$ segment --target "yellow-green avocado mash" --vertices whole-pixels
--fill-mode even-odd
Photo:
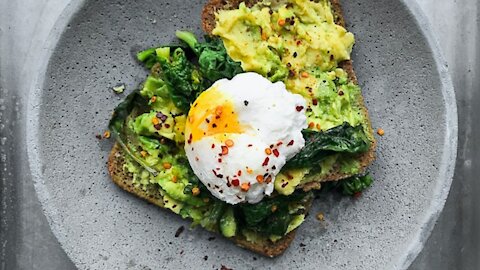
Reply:
[[[292,0],[288,1],[262,1],[250,8],[243,3],[236,10],[221,10],[216,15],[216,27],[211,33],[221,38],[228,53],[232,59],[241,62],[243,70],[256,72],[274,81],[283,81],[290,92],[302,95],[307,102],[308,107],[306,111],[308,128],[314,130],[327,130],[347,122],[352,126],[365,125],[366,119],[357,102],[361,91],[358,86],[348,81],[346,72],[338,67],[339,62],[349,60],[355,37],[343,27],[335,24],[329,1]],[[339,155],[334,155],[321,162],[318,168],[309,168],[284,171],[276,178],[275,189],[281,194],[290,195],[299,184],[314,180],[308,173],[312,172],[317,177],[328,174],[334,164],[339,163],[343,172],[359,173],[359,164],[350,158]]]

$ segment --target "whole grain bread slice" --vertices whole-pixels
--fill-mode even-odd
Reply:
[[[146,190],[135,186],[133,182],[133,176],[124,169],[125,159],[125,155],[120,145],[117,143],[113,147],[109,156],[108,165],[108,170],[112,180],[115,183],[122,189],[135,195],[159,207],[164,208],[163,198],[158,189],[155,185],[148,186]],[[238,236],[229,238],[239,246],[250,250],[268,257],[274,257],[279,255],[285,251],[291,244],[295,236],[295,230],[294,230],[275,242],[268,240],[260,242],[252,243],[242,236]],[[204,7],[202,14],[202,24],[205,31],[209,34],[215,27],[215,14],[218,10],[231,9],[237,8],[241,2],[245,2],[247,6],[252,6],[258,1],[254,0],[210,0]],[[320,182],[339,180],[351,176],[346,174],[342,174],[338,168],[334,168],[330,174],[315,181],[308,183],[303,186],[304,191],[320,187]],[[375,141],[372,139],[372,145],[369,151],[357,157],[363,169],[363,170],[372,162],[374,158]],[[336,23],[343,26],[345,25],[340,5],[338,0],[331,0],[333,11],[336,19]],[[357,79],[353,70],[352,61],[345,61],[339,65],[348,73],[350,81],[357,83]],[[358,103],[362,105],[362,110],[368,120],[368,113],[361,96]],[[373,138],[373,132],[370,122],[368,122],[368,129]],[[311,205],[311,201],[307,203],[307,213]]]
[[[246,6],[250,7],[260,1],[256,0],[210,0],[204,7],[202,14],[202,25],[205,32],[211,34],[216,25],[216,13],[221,10],[237,9],[240,3],[245,2]],[[367,128],[371,142],[371,146],[367,152],[358,155],[357,159],[360,165],[360,171],[364,172],[368,166],[372,163],[375,158],[375,154],[376,142],[374,138],[373,131],[367,109],[364,103],[363,97],[360,95],[357,102],[361,108],[362,112],[367,120]],[[317,179],[299,186],[299,188],[302,188],[306,191],[313,189],[319,189],[321,186],[320,182],[332,181],[336,181],[350,177],[353,174],[342,173],[338,164],[332,167],[332,169],[329,174],[317,178],[313,175],[312,179]],[[335,19],[335,23],[344,27],[346,27],[341,6],[339,0],[330,0],[333,15]],[[343,69],[347,72],[349,80],[355,84],[359,84],[358,83],[353,67],[353,64],[351,60],[347,60],[339,63],[339,67]]]
[[[108,170],[112,180],[116,184],[122,189],[135,195],[159,207],[164,208],[163,198],[158,189],[155,185],[148,186],[146,190],[135,186],[133,182],[133,175],[124,170],[125,158],[124,153],[120,145],[117,142],[113,147],[109,156],[108,163]],[[229,238],[239,246],[260,254],[269,257],[274,257],[279,255],[285,251],[289,247],[295,236],[295,229],[280,239],[274,242],[267,240],[253,243],[248,241],[246,238],[241,235]],[[308,213],[311,204],[311,200],[306,205]]]

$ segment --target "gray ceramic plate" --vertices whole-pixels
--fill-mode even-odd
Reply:
[[[99,269],[218,268],[223,265],[237,269],[267,267],[275,268],[370,269],[406,268],[415,257],[429,233],[442,207],[450,186],[456,146],[456,111],[452,89],[444,65],[424,20],[410,1],[344,0],[344,11],[350,31],[355,33],[357,41],[353,54],[355,68],[375,127],[382,127],[387,134],[378,140],[378,158],[370,168],[377,182],[359,200],[328,195],[316,201],[311,213],[324,212],[326,221],[318,222],[312,214],[300,229],[291,247],[277,259],[264,258],[239,248],[221,237],[211,240],[212,235],[200,229],[188,230],[178,238],[173,237],[177,228],[188,223],[176,216],[146,203],[119,189],[109,180],[105,164],[112,142],[96,140],[95,135],[104,131],[113,108],[125,96],[113,94],[111,87],[123,82],[131,92],[148,74],[134,59],[133,53],[140,49],[172,42],[175,29],[190,29],[200,33],[200,10],[204,1],[91,1],[76,2],[68,7],[51,36],[53,41],[47,44],[52,50],[38,79],[37,87],[30,92],[28,130],[29,160],[37,191],[54,233],[75,264],[81,269]]]

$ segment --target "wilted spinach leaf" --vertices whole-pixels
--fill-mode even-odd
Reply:
[[[337,181],[333,181],[324,183],[322,183],[322,187],[321,192],[327,192],[335,190],[347,196],[354,196],[362,192],[369,187],[370,187],[374,180],[371,175],[367,173],[367,174],[362,176],[358,175]]]
[[[348,123],[346,122],[341,125],[328,130],[327,131],[319,132],[308,130],[303,130],[302,132],[305,139],[305,147],[284,165],[288,168],[303,168],[317,165],[320,161],[329,156],[336,153],[348,153],[353,154],[366,152],[370,147],[371,143],[361,125],[353,127]]]
[[[239,220],[244,223],[245,228],[268,235],[283,235],[285,234],[290,223],[294,217],[301,213],[290,213],[289,205],[293,202],[305,205],[312,196],[310,192],[305,193],[303,192],[299,192],[286,196],[278,196],[271,198],[265,198],[260,202],[256,204],[242,204],[237,206],[237,211]]]
[[[112,117],[109,123],[109,128],[112,134],[116,140],[127,154],[139,164],[152,174],[156,175],[157,171],[145,163],[142,158],[137,156],[135,151],[129,148],[129,137],[131,138],[133,136],[128,136],[128,132],[125,128],[125,121],[130,115],[134,109],[138,109],[147,108],[148,105],[146,101],[139,93],[139,91],[134,91],[125,98],[115,109]]]

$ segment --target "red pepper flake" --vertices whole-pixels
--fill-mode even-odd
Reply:
[[[242,171],[240,169],[237,173],[238,176],[241,176],[242,175]]]
[[[227,139],[225,142],[226,146],[229,147],[233,147],[234,145],[234,141],[230,139]]]
[[[238,179],[233,179],[231,182],[232,185],[235,186],[239,186],[240,183]]]
[[[353,197],[355,198],[359,198],[362,194],[362,192],[357,192],[355,193],[354,193]]]
[[[312,102],[312,104],[316,106],[317,104],[318,106],[318,100],[317,99],[313,99]]]
[[[302,41],[301,43],[301,40],[298,40],[296,43],[297,46],[301,45]]]
[[[199,161],[199,158],[197,157],[194,158],[196,159],[194,160]]]
[[[302,106],[296,106],[296,110],[299,112],[300,112],[305,108]]]
[[[226,146],[221,146],[222,151],[221,154],[223,155],[227,155],[229,150],[228,151],[228,147]]]
[[[265,151],[265,152],[267,155],[271,155],[272,153],[271,149],[270,148],[266,148]]]
[[[257,175],[256,178],[257,182],[259,183],[263,183],[264,179],[265,178],[261,175]]]
[[[315,125],[315,123],[311,122],[310,122],[308,126],[311,130]]]
[[[103,138],[107,139],[110,138],[111,134],[109,130],[105,131],[103,134]]]
[[[211,148],[214,149],[215,148],[215,144],[212,144]]]
[[[283,188],[285,188],[288,184],[290,182],[285,182],[280,186]]]
[[[253,169],[246,167],[247,171],[247,173],[252,174],[253,173]]]
[[[212,125],[212,128],[216,128],[217,126],[214,122]]]
[[[164,128],[170,128],[170,125],[168,124],[163,125],[166,127]]]
[[[270,183],[272,180],[272,176],[270,175],[268,175],[265,181],[267,182],[265,183]]]
[[[187,141],[188,144],[191,144],[193,137],[191,133],[189,136],[189,139]]]
[[[275,157],[279,157],[279,152],[276,148],[275,150],[274,148],[273,153]]]
[[[280,141],[275,145],[279,146],[283,144],[283,143],[284,142]]]
[[[160,130],[162,128],[162,124],[155,124],[154,127],[156,130]]]
[[[262,162],[262,166],[267,166],[269,161],[269,157],[266,157],[263,163]]]
[[[337,92],[339,93],[338,94],[339,96],[343,96],[344,94],[345,93],[341,90]]]
[[[247,147],[252,147],[253,145],[252,144],[248,144]]]
[[[221,163],[222,163],[222,159],[220,158],[218,158],[218,162]]]
[[[241,184],[241,189],[246,192],[248,191],[250,187],[250,183],[248,182],[244,183]]]
[[[292,140],[286,145],[288,146],[292,146],[294,144],[294,140]]]
[[[293,179],[293,175],[292,177],[291,175],[287,173],[286,175],[288,180],[292,180]]]

